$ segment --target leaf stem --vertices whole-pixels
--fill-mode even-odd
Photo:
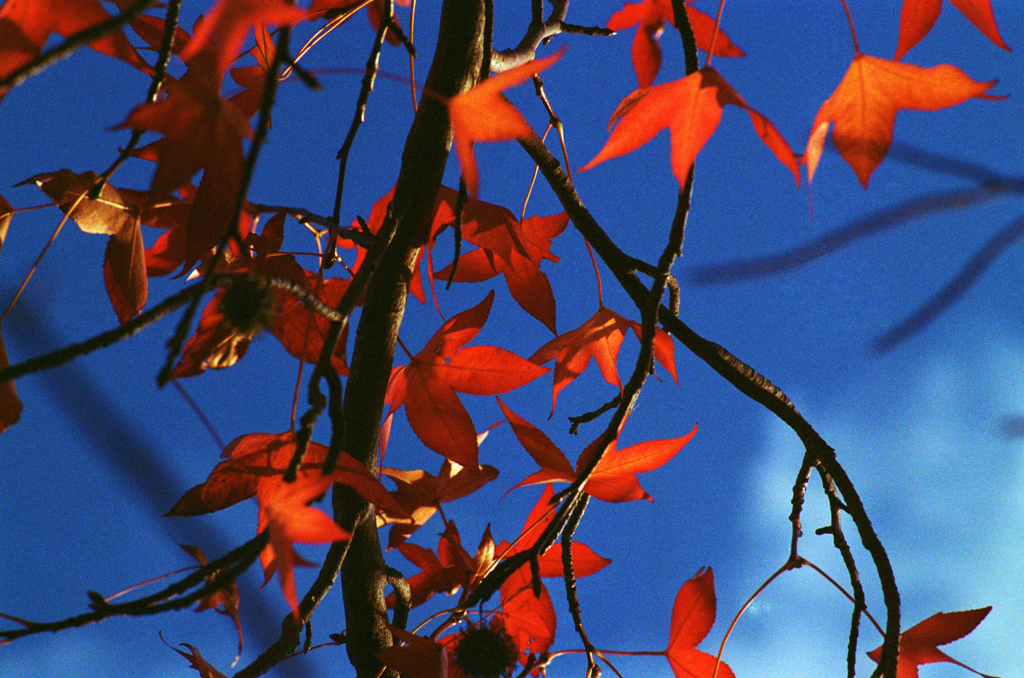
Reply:
[[[851,11],[846,0],[840,0],[846,15],[848,23],[850,28],[854,52],[858,55],[860,54],[859,45],[857,36]]]
[[[720,33],[720,27],[724,9],[725,0],[720,0],[716,17],[713,31],[705,63],[705,68],[710,67],[717,39]]]

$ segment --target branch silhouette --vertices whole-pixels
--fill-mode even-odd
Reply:
[[[1024,195],[1024,178],[1003,176],[979,164],[926,151],[902,144],[894,144],[890,154],[899,161],[928,170],[966,179],[974,183],[971,187],[929,193],[857,219],[805,243],[778,253],[691,268],[687,275],[688,281],[695,286],[721,285],[776,275],[802,267],[863,239],[904,225],[919,217],[972,207],[1001,197]],[[1002,253],[1021,237],[1024,225],[1018,219],[999,231],[982,246],[953,279],[908,317],[874,339],[870,349],[877,354],[885,353],[923,329],[960,299]]]

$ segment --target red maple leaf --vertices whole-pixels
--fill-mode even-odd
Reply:
[[[165,84],[166,97],[157,102],[141,104],[117,128],[142,129],[161,133],[165,136],[141,151],[157,158],[158,162],[149,194],[149,202],[166,199],[170,194],[188,183],[196,172],[203,169],[203,176],[195,194],[184,236],[184,258],[186,270],[209,254],[228,232],[230,220],[240,188],[244,162],[242,140],[253,135],[245,116],[236,106],[193,78]]]
[[[643,0],[638,3],[627,3],[609,18],[607,28],[618,31],[637,25],[637,29],[632,46],[632,59],[640,89],[649,88],[660,70],[662,56],[658,41],[665,24],[674,25],[674,13],[671,0]],[[686,3],[686,12],[691,25],[698,48],[706,52],[710,50],[716,20]],[[741,57],[745,54],[720,30],[715,40],[714,55],[726,57]]]
[[[856,53],[851,65],[837,88],[820,108],[815,118],[805,152],[809,182],[813,179],[830,126],[834,122],[833,140],[839,153],[854,170],[863,186],[867,187],[870,176],[885,156],[891,144],[896,115],[901,109],[936,110],[956,105],[974,97],[982,97],[997,81],[975,82],[955,66],[945,65],[926,68]]]
[[[99,0],[7,0],[0,9],[0,80],[26,65],[38,56],[52,33],[67,37],[110,19],[110,15],[101,7]],[[147,73],[152,73],[152,68],[144,62],[129,42],[122,30],[118,29],[107,33],[88,44],[96,51],[118,58]],[[0,99],[6,91],[0,90]]]
[[[594,471],[584,484],[582,489],[596,498],[608,502],[621,502],[641,499],[654,500],[641,486],[635,474],[660,468],[678,453],[698,430],[696,424],[691,432],[679,438],[649,441],[621,449],[616,448],[616,440],[612,442]],[[579,470],[583,469],[596,452],[596,441],[588,446],[581,454],[574,470],[564,455],[544,433],[514,413],[497,399],[517,438],[542,469],[517,484],[513,489],[529,485],[552,482],[572,482],[577,479]]]
[[[194,36],[179,56],[186,62],[201,51],[209,48],[215,51],[215,72],[221,76],[237,58],[248,33],[255,26],[292,24],[306,18],[307,12],[283,0],[219,0],[196,31]]]
[[[405,404],[407,418],[414,432],[426,446],[450,460],[463,466],[474,468],[478,466],[478,445],[475,427],[455,392],[483,395],[494,395],[507,392],[526,384],[548,371],[504,349],[488,346],[464,347],[480,330],[488,315],[494,295],[492,290],[481,303],[450,318],[412,359],[409,364],[393,370],[385,401],[391,404],[389,415]]]
[[[618,353],[626,333],[632,328],[639,341],[642,329],[640,324],[626,319],[609,309],[601,306],[595,314],[578,328],[565,333],[548,342],[537,350],[530,358],[531,363],[542,364],[555,358],[552,415],[556,406],[558,394],[587,368],[591,359],[595,360],[605,380],[610,384],[623,390],[616,363]],[[657,328],[654,343],[654,356],[669,372],[678,385],[674,354],[674,345],[669,334]]]
[[[986,678],[995,678],[980,673],[940,651],[937,647],[959,639],[971,633],[987,615],[992,610],[990,606],[984,608],[946,613],[938,613],[926,619],[903,632],[900,637],[900,649],[897,670],[897,678],[917,678],[919,665],[929,663],[946,662],[955,664]],[[881,646],[867,654],[875,663],[881,659]]]
[[[551,502],[554,495],[553,485],[549,483],[545,487],[541,495],[525,521],[524,527],[514,545],[504,541],[494,547],[501,560],[534,546],[543,531],[553,520],[555,507]],[[575,577],[586,577],[599,571],[613,561],[598,555],[588,546],[580,542],[572,541],[572,549]],[[540,577],[564,577],[564,570],[562,560],[562,546],[559,542],[552,545],[545,553],[538,557],[538,569]]]
[[[669,643],[665,653],[676,678],[711,678],[717,658],[696,648],[713,626],[716,613],[713,574],[711,568],[703,568],[682,586],[676,597],[671,618]],[[717,674],[718,678],[733,678],[734,674],[726,662],[719,662]]]
[[[299,617],[297,596],[294,578],[294,566],[306,562],[296,558],[292,543],[327,543],[347,539],[352,535],[335,523],[333,519],[321,510],[308,506],[309,502],[325,493],[335,481],[335,474],[321,476],[315,475],[301,475],[292,483],[283,483],[260,494],[259,532],[269,528],[270,540],[261,556],[268,579],[275,570],[278,575],[283,594],[291,609],[295,620]]]
[[[277,338],[291,355],[305,362],[317,363],[330,326],[328,319],[309,309],[295,294],[282,290],[272,290],[261,286],[258,279],[240,281],[246,291],[229,297],[226,290],[219,290],[205,307],[196,332],[185,345],[182,357],[172,373],[173,378],[196,376],[208,368],[219,369],[230,367],[243,357],[256,333],[265,328]],[[283,239],[284,213],[278,213],[269,219],[260,234],[248,233],[243,242],[244,248],[231,258],[221,270],[226,273],[269,275],[286,278],[316,293],[316,297],[326,306],[336,307],[348,287],[349,280],[338,278],[320,280],[316,274],[301,268],[292,254],[279,254]],[[345,356],[346,327],[338,343],[333,358],[333,366],[342,376],[348,372]],[[163,253],[173,258],[173,239],[168,237],[166,249],[161,253],[152,249],[146,253],[151,266]],[[231,312],[231,304],[237,304],[240,313]]]
[[[478,142],[489,142],[531,138],[536,135],[523,116],[503,95],[504,90],[521,83],[554,64],[565,53],[563,48],[554,54],[544,58],[532,60],[486,79],[467,91],[452,97],[448,102],[449,115],[454,135],[454,143],[468,192],[474,197],[478,196],[479,178],[472,147]]]
[[[929,32],[939,17],[942,8],[943,0],[904,0],[901,12],[899,41],[894,59],[899,60]],[[990,0],[951,0],[952,4],[982,33],[996,45],[1010,52],[1010,49],[999,34]]]
[[[503,583],[500,589],[502,604],[500,618],[506,632],[516,644],[520,661],[524,661],[526,653],[547,651],[553,641],[556,629],[556,617],[550,595],[542,582],[534,582],[530,564],[525,564]],[[554,493],[552,485],[548,484],[527,517],[520,535],[512,545],[503,541],[493,548],[499,559],[504,559],[531,548],[554,517],[555,506],[551,502]],[[612,562],[598,555],[582,543],[572,542],[572,552],[576,577],[589,576]],[[556,543],[538,559],[539,577],[564,577],[561,543]]]
[[[445,646],[428,638],[414,634],[390,625],[388,627],[394,638],[405,644],[401,645],[396,644],[377,653],[384,665],[406,678],[448,678],[453,674],[449,665],[449,652]]]
[[[543,217],[530,217],[520,224],[508,209],[470,198],[463,209],[462,237],[479,248],[461,255],[457,264],[454,282],[479,282],[503,273],[510,292],[520,307],[555,333],[555,300],[548,278],[540,269],[540,262],[544,259],[556,262],[560,259],[549,251],[552,239],[563,233],[568,224],[568,216],[565,212]],[[452,189],[443,189],[441,195],[446,205],[453,209],[457,195]],[[450,277],[451,265],[434,274],[434,278],[446,280]]]
[[[387,548],[394,548],[398,546],[437,512],[442,502],[448,502],[468,495],[497,477],[498,471],[493,466],[483,465],[475,469],[465,468],[445,458],[436,477],[423,470],[406,471],[386,468],[381,472],[396,482],[397,488],[393,495],[409,517],[393,516],[384,511],[379,524],[392,524]]]
[[[428,548],[407,542],[397,548],[408,560],[420,568],[420,572],[408,579],[411,592],[411,607],[415,607],[425,602],[435,593],[453,594],[460,588],[470,591],[494,565],[495,546],[488,527],[485,531],[475,556],[471,557],[461,544],[461,540],[454,522],[449,521],[439,540],[436,554]],[[394,605],[394,595],[387,598],[389,608]]]
[[[648,142],[663,129],[669,128],[671,137],[671,162],[674,173],[682,186],[697,155],[719,124],[724,106],[729,104],[745,109],[750,116],[755,132],[765,144],[792,173],[799,185],[799,171],[796,157],[785,140],[771,122],[749,106],[724,78],[712,67],[706,67],[697,72],[678,80],[635,91],[623,99],[609,121],[615,125],[604,147],[581,171],[587,170],[604,161],[631,152]]]

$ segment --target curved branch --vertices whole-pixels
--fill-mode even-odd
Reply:
[[[526,33],[516,47],[499,51],[492,49],[490,57],[490,69],[496,72],[504,71],[526,62],[534,58],[537,48],[545,41],[563,31],[563,23],[568,11],[569,0],[552,0],[552,9],[546,21],[541,21],[537,9],[540,5],[539,1],[535,3],[534,17]]]
[[[899,637],[900,602],[894,574],[886,552],[874,530],[853,484],[835,456],[834,451],[803,417],[783,391],[762,375],[721,346],[702,337],[662,305],[657,316],[664,329],[677,338],[688,349],[746,396],[765,407],[794,431],[804,445],[808,456],[832,478],[843,497],[860,535],[862,543],[872,557],[878,573],[888,614],[882,657],[879,666],[885,676],[895,676]],[[650,290],[637,278],[634,267],[629,267],[630,260],[607,235],[585,207],[558,161],[538,139],[519,142],[539,167],[576,227],[595,249],[639,308],[644,308],[650,297]]]

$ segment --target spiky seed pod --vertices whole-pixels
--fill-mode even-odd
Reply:
[[[506,634],[500,625],[484,626],[477,626],[470,624],[462,634],[454,649],[455,664],[464,674],[473,678],[499,678],[510,675],[517,658],[517,650],[512,638]]]
[[[225,288],[221,299],[220,310],[229,324],[240,333],[251,335],[270,326],[277,303],[273,290],[258,279],[247,276],[240,276]]]

